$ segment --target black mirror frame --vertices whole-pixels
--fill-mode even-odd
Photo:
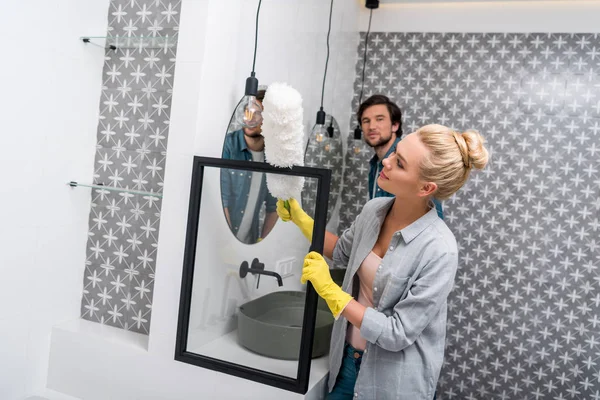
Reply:
[[[307,284],[304,315],[297,378],[292,378],[186,351],[192,294],[192,287],[195,267],[196,246],[199,224],[202,185],[205,167],[223,168],[306,177],[318,179],[318,184],[313,235],[310,250],[323,254],[323,250],[331,173],[328,169],[295,166],[291,168],[279,168],[263,163],[194,156],[193,169],[188,214],[188,218],[178,320],[175,354],[175,360],[217,371],[305,395],[308,389],[318,296],[311,284]]]

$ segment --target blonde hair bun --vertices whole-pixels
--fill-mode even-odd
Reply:
[[[489,155],[487,150],[484,146],[485,141],[482,135],[477,130],[467,130],[466,132],[456,134],[463,140],[457,140],[463,159],[468,161],[464,165],[469,168],[483,169],[487,164],[489,159]],[[460,145],[464,143],[464,146]]]
[[[461,133],[442,125],[436,124],[430,124],[422,127],[415,132],[422,142],[428,149],[430,153],[421,161],[421,177],[424,181],[435,182],[438,187],[434,195],[437,199],[442,200],[448,199],[465,184],[473,168],[482,169],[487,165],[489,156],[484,144],[484,138],[475,130],[468,130]]]

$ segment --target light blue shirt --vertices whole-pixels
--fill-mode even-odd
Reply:
[[[223,168],[221,171],[221,195],[223,207],[228,209],[230,217],[232,231],[237,236],[239,231],[250,194],[253,172],[249,171]],[[277,199],[269,193],[266,183],[266,173],[263,176],[258,195],[252,198],[256,200],[256,204],[251,207],[253,211],[251,227],[249,233],[244,235],[243,242],[248,243],[255,243],[260,236],[259,215],[262,204],[266,203],[266,212],[271,213],[276,211],[276,207]],[[222,155],[222,159],[252,161],[252,155],[246,144],[244,137],[244,131],[241,129],[227,134],[224,143]]]
[[[447,298],[452,288],[458,264],[458,252],[455,237],[433,207],[429,212],[407,227],[395,233],[376,273],[373,284],[373,308],[366,309],[360,330],[361,335],[367,342],[355,388],[355,399],[374,400],[432,400],[443,361],[446,329]],[[335,246],[333,257],[336,265],[347,265],[342,289],[356,298],[358,287],[355,276],[358,269],[377,241],[382,224],[395,198],[376,198],[367,203],[350,228],[343,233]],[[329,392],[333,389],[341,365],[348,324],[346,318],[340,317],[334,324],[330,352]]]

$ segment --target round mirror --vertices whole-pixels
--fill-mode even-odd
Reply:
[[[254,244],[265,238],[271,231],[277,221],[276,204],[277,200],[268,191],[266,181],[266,174],[258,172],[223,168],[221,172],[221,197],[224,214],[231,231],[238,240],[246,244]],[[241,99],[233,113],[229,124],[223,146],[222,157],[224,159],[260,162],[265,162],[264,149],[264,139],[261,134],[261,125],[254,128],[243,127],[239,122],[243,118],[237,118],[239,113],[244,113]],[[255,99],[261,107],[267,88],[260,88]]]
[[[344,155],[339,126],[335,118],[328,114],[326,116],[323,133],[316,136],[310,135],[305,154],[305,165],[311,167],[326,168],[332,170],[331,182],[329,199],[327,216],[328,230],[337,234],[337,226],[331,226],[330,222],[340,196]],[[314,186],[312,186],[307,182],[302,193],[302,203],[306,210],[314,210],[315,206],[317,189],[316,182],[312,182]]]

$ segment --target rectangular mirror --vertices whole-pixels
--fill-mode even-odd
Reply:
[[[325,303],[320,300],[310,284],[302,285],[300,279],[304,256],[310,251],[322,252],[323,248],[331,171],[325,169],[302,167],[287,169],[276,168],[266,163],[195,157],[194,162],[187,231],[175,359],[184,362],[230,374],[299,393],[305,393],[308,387],[311,358],[325,356],[328,352],[333,318]],[[265,190],[271,173],[287,179],[305,179],[305,188],[317,188],[316,201],[311,203],[308,213],[315,216],[312,244],[307,240],[293,223],[279,220],[266,196],[255,196],[261,190]],[[235,180],[248,179],[258,184],[248,193],[248,199],[242,207],[222,200],[223,179],[235,175]],[[247,233],[242,241],[239,234],[244,225],[262,233],[264,225],[269,224],[268,235],[261,239],[249,241]],[[227,208],[240,213],[237,219],[242,227],[233,226]]]

